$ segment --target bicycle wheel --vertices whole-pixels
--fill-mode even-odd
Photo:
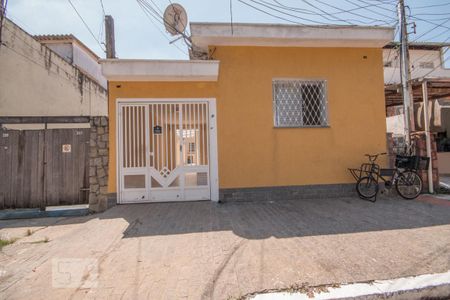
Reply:
[[[396,189],[398,193],[401,197],[405,199],[410,200],[414,199],[419,196],[422,190],[423,184],[421,177],[417,173],[413,171],[406,171],[401,173],[397,179],[396,184]]]
[[[364,199],[370,199],[375,197],[378,191],[378,184],[376,180],[372,177],[366,176],[359,179],[356,185],[357,192],[360,197]]]

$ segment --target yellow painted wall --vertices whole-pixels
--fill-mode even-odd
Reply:
[[[175,82],[171,83],[145,82],[111,82],[109,103],[110,129],[110,163],[109,192],[116,192],[115,114],[115,98],[188,98],[215,97],[217,101],[219,175],[220,188],[275,186],[346,183],[354,182],[346,167],[355,167],[365,160],[363,153],[383,152],[386,148],[386,138],[382,57],[382,49],[328,48],[216,47],[213,58],[221,61],[219,81],[215,83]],[[274,128],[272,104],[272,78],[315,78],[327,80],[329,128]]]

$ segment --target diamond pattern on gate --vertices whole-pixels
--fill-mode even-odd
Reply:
[[[160,171],[161,177],[162,175],[165,179],[166,178],[170,175],[171,171],[166,167],[162,167],[164,168]]]
[[[296,127],[323,126],[327,125],[326,92],[326,85],[325,81],[315,80],[311,81],[293,80],[275,80],[273,83],[274,110],[275,118],[275,126],[280,127]]]

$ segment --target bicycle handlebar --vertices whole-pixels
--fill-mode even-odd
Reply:
[[[385,152],[381,153],[373,154],[365,154],[365,156],[367,156],[371,162],[377,161],[375,160],[379,157],[377,156],[383,155],[387,155],[387,153]]]

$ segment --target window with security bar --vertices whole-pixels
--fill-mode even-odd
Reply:
[[[273,80],[273,97],[274,123],[275,127],[323,127],[328,125],[326,87],[326,81],[322,80]]]

